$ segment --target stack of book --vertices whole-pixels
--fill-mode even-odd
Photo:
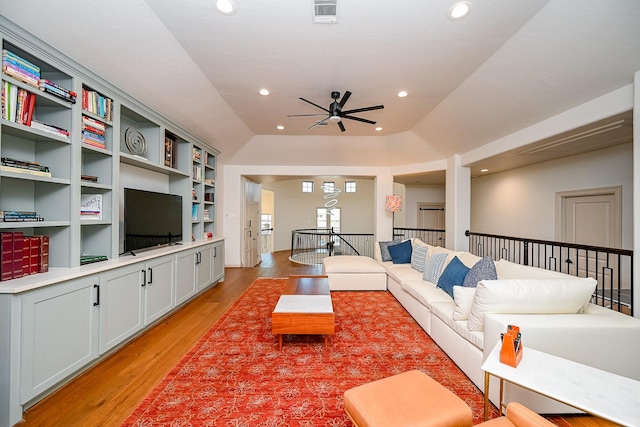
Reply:
[[[15,79],[38,88],[40,87],[40,68],[34,64],[7,50],[8,49],[2,49],[2,69],[3,73]]]
[[[81,205],[80,210],[81,220],[102,220],[102,194],[81,194]]]
[[[32,274],[38,273],[47,272],[49,268],[49,236],[44,235],[36,236],[24,236],[23,232],[2,232],[0,235],[0,280],[3,281],[21,277]]]
[[[198,181],[202,181],[203,178],[202,169],[200,166],[195,166],[194,164],[193,169],[193,179]]]
[[[211,218],[210,219],[210,214],[208,209],[204,209],[203,214],[203,218],[205,221],[209,221]]]
[[[165,137],[165,152],[164,165],[172,168],[176,168],[177,162],[177,154],[176,145],[177,143],[175,139],[167,135]]]
[[[96,92],[83,88],[82,93],[82,107],[84,110],[101,117],[109,121],[112,121],[113,100]]]
[[[35,106],[35,94],[34,94],[7,81],[4,81],[2,87],[2,118],[9,121],[28,126],[30,127]]]
[[[32,128],[66,138],[69,138],[70,132],[63,128],[54,125],[48,124],[34,120],[32,120],[30,126]]]
[[[52,175],[48,167],[41,165],[37,162],[26,161],[13,159],[8,157],[2,157],[1,160],[0,170],[10,172],[49,177],[53,176]]]
[[[0,211],[0,220],[3,222],[25,222],[44,221],[44,218],[33,211]]]
[[[106,148],[106,139],[105,135],[106,129],[106,125],[99,121],[83,115],[82,128],[82,142],[86,144],[90,145],[104,149]]]
[[[82,255],[80,258],[80,264],[83,265],[108,260],[107,256],[103,255]]]
[[[72,103],[76,103],[77,93],[61,86],[49,80],[45,79],[40,79],[40,84],[39,86],[40,90],[58,97],[63,99]]]

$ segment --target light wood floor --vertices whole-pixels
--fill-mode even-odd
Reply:
[[[321,268],[298,265],[288,260],[289,252],[285,251],[263,256],[261,265],[251,268],[226,268],[225,280],[197,297],[184,308],[164,320],[157,325],[25,412],[25,420],[19,427],[46,426],[85,427],[92,426],[118,426],[132,413],[137,406],[192,347],[213,325],[257,277],[287,277],[292,274],[321,274]],[[603,427],[616,425],[593,417],[576,416],[566,418],[575,427]]]

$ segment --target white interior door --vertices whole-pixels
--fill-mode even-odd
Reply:
[[[423,229],[436,229],[440,230],[445,229],[445,208],[444,204],[420,203],[418,205],[418,222],[417,227]]]

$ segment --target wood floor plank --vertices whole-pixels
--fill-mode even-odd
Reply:
[[[46,426],[84,427],[89,426],[118,426],[133,412],[138,405],[186,354],[258,277],[287,277],[291,275],[318,275],[322,273],[320,266],[305,266],[288,261],[289,251],[283,251],[272,254],[265,254],[261,265],[250,268],[225,268],[225,280],[197,297],[180,310],[165,319],[143,334],[116,351],[107,358],[26,411],[24,421],[19,427]],[[594,417],[566,417],[573,427],[610,427],[616,425]]]

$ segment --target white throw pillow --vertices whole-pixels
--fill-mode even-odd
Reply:
[[[476,291],[475,287],[454,286],[453,289],[454,297],[454,301],[456,305],[453,315],[453,320],[457,321],[462,320],[467,320],[469,316]]]
[[[484,318],[486,313],[520,314],[546,314],[577,313],[581,311],[584,305],[588,303],[595,289],[597,282],[592,278],[573,278],[565,279],[483,280],[478,283],[468,320],[468,328],[472,331],[484,331]]]

